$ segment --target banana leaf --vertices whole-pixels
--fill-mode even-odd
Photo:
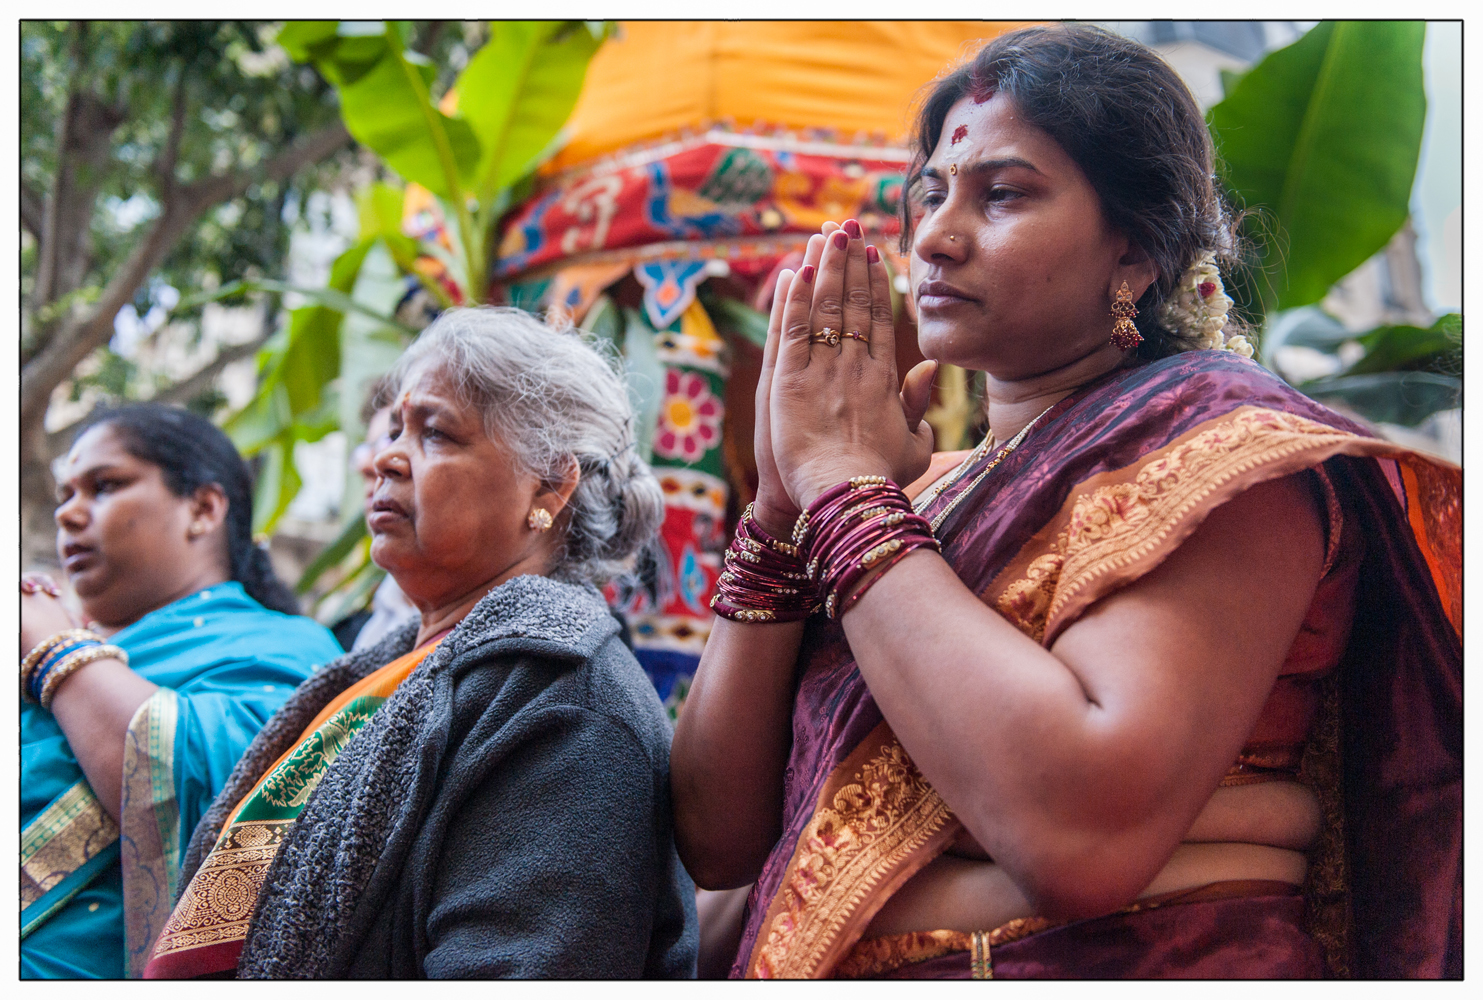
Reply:
[[[457,83],[460,116],[472,128],[480,147],[475,187],[482,205],[491,202],[496,192],[509,187],[536,166],[541,156],[555,152],[550,147],[572,111],[582,87],[588,62],[607,35],[607,26],[593,27],[578,21],[492,22],[492,37],[469,61]]]
[[[1458,374],[1461,369],[1461,314],[1451,313],[1440,317],[1428,329],[1409,325],[1393,325],[1380,327],[1356,339],[1366,347],[1366,354],[1344,372],[1345,376],[1400,371],[1431,371],[1441,374]]]
[[[637,310],[625,308],[624,354],[627,386],[635,418],[635,436],[637,453],[647,462],[652,462],[652,438],[662,401],[666,378],[665,369],[658,356],[653,329]]]
[[[1292,45],[1276,50],[1234,82],[1227,97],[1208,111],[1208,120],[1217,141],[1223,181],[1239,202],[1265,216],[1270,239],[1262,265],[1232,284],[1237,301],[1255,315],[1319,301],[1332,285],[1384,246],[1405,221],[1419,154],[1426,108],[1421,59],[1425,28],[1423,22],[1322,22]]]
[[[1302,383],[1298,388],[1309,396],[1326,403],[1339,402],[1371,421],[1415,427],[1437,411],[1455,408],[1461,404],[1461,379],[1429,372],[1408,371],[1353,375],[1348,374]]]
[[[703,306],[719,328],[727,332],[736,334],[759,348],[765,348],[768,326],[768,316],[736,299],[714,294],[702,285],[699,294]]]
[[[336,538],[319,553],[304,570],[294,588],[296,593],[301,595],[307,593],[313,585],[327,570],[340,564],[356,547],[362,540],[368,537],[368,530],[364,517],[356,516],[349,520]]]
[[[480,143],[468,121],[443,114],[432,103],[428,87],[436,77],[436,68],[424,57],[403,48],[403,38],[395,25],[379,24],[379,33],[354,22],[340,22],[333,34],[326,33],[325,22],[299,22],[286,25],[277,38],[292,58],[312,62],[339,91],[342,117],[353,137],[376,153],[403,178],[417,182],[439,196],[450,199],[470,190],[480,161]]]

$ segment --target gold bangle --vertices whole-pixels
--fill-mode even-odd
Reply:
[[[58,688],[70,675],[82,667],[97,660],[108,658],[117,659],[127,667],[128,663],[128,654],[122,649],[109,643],[85,649],[68,655],[46,675],[38,700],[42,708],[49,710]]]
[[[70,628],[55,633],[36,645],[23,659],[21,666],[21,671],[23,675],[29,674],[53,647],[64,641],[70,639],[90,639],[95,641],[102,642],[102,638],[88,628]]]
[[[101,644],[101,640],[77,637],[70,637],[53,644],[30,670],[23,670],[20,676],[23,701],[35,703],[36,699],[31,694],[31,690],[36,682],[38,673],[42,676],[72,653]]]

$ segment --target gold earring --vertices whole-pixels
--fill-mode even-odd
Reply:
[[[1136,348],[1143,339],[1132,320],[1138,313],[1128,285],[1125,280],[1116,295],[1111,311],[1115,319],[1115,324],[1110,339],[1113,346],[1124,351]]]
[[[550,529],[554,523],[552,515],[546,509],[537,507],[532,509],[527,517],[527,524],[529,528],[537,532],[544,532]]]

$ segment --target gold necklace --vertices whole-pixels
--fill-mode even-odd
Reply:
[[[965,498],[971,494],[989,473],[1020,445],[1030,431],[1055,404],[1043,411],[1018,432],[960,494],[931,520],[930,525],[934,535],[945,519]],[[991,431],[982,443],[941,487],[933,492],[927,503],[931,502],[958,481],[970,465],[988,451],[993,438]],[[925,509],[925,502],[917,510]]]
[[[994,436],[991,429],[982,441],[951,472],[944,474],[930,491],[922,494],[913,503],[914,510],[919,513],[931,504],[944,492],[960,479],[967,469],[980,459],[994,445]]]

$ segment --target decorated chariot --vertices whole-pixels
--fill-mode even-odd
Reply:
[[[857,219],[892,267],[898,293],[906,288],[896,215],[909,158],[906,139],[911,99],[941,71],[1011,25],[980,22],[882,23],[639,23],[629,23],[594,56],[561,153],[542,171],[532,192],[508,215],[492,266],[493,298],[575,323],[612,343],[628,370],[638,419],[635,438],[662,484],[667,509],[660,541],[641,558],[634,577],[609,588],[608,598],[629,622],[636,653],[672,715],[681,707],[711,626],[710,602],[731,528],[756,489],[756,468],[752,453],[753,399],[773,284],[780,269],[797,264],[808,237],[827,220]],[[969,417],[964,381],[959,371],[940,381],[938,404],[931,414],[941,447],[956,447]],[[903,372],[919,359],[908,295],[898,310],[898,352]]]

